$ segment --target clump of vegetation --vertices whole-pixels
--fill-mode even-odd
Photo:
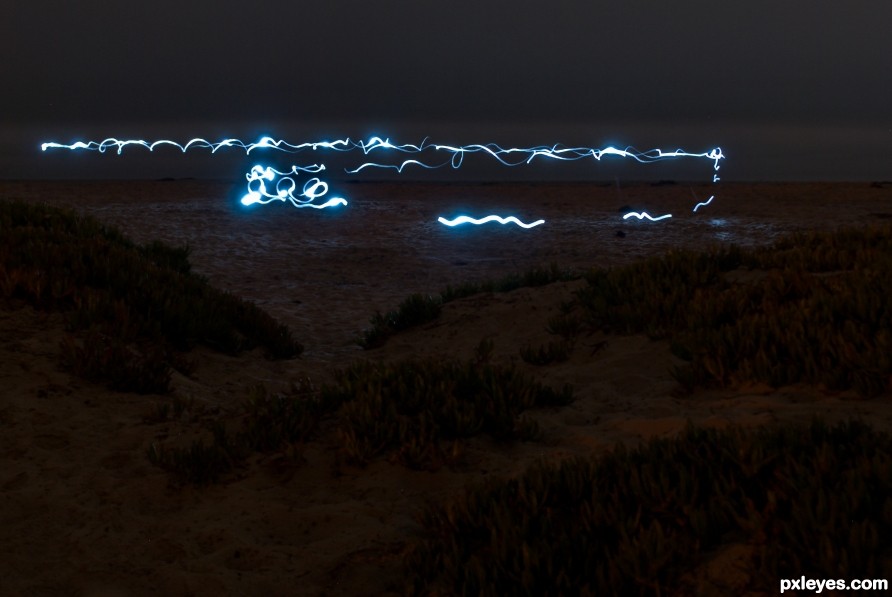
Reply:
[[[149,447],[147,455],[151,463],[169,472],[177,482],[204,485],[216,482],[242,463],[253,453],[273,453],[304,442],[316,431],[320,419],[328,410],[320,403],[318,389],[306,380],[302,380],[285,393],[270,393],[262,385],[252,388],[237,417],[239,422],[233,432],[218,418],[208,425],[211,436],[209,444],[203,439],[196,439],[187,447],[167,447],[154,443]],[[150,418],[151,423],[165,421],[170,410],[164,405],[156,408]],[[183,413],[184,403],[176,399],[173,404],[174,414]]]
[[[489,363],[491,361],[495,346],[493,339],[489,337],[482,339],[474,349],[473,359],[473,363],[479,366]]]
[[[175,355],[200,343],[231,355],[261,345],[271,358],[293,358],[303,351],[288,329],[252,303],[211,287],[205,279],[190,272],[189,247],[171,248],[157,241],[140,247],[113,228],[70,210],[17,202],[0,202],[0,300],[21,300],[39,309],[65,311],[72,335],[62,343],[63,358],[75,374],[107,383],[114,389],[146,393],[168,391],[171,368],[186,364]]]
[[[158,402],[154,404],[151,411],[142,418],[146,423],[162,423],[171,420],[176,420],[182,418],[186,413],[193,414],[196,410],[193,396],[185,397],[174,395],[171,399]]]
[[[562,308],[562,312],[550,318],[545,330],[550,334],[560,336],[560,339],[552,340],[545,344],[535,347],[528,345],[520,348],[520,356],[527,363],[539,366],[543,366],[568,360],[575,347],[576,340],[582,330],[582,323],[579,317],[572,313],[572,309],[568,306]]]
[[[170,390],[171,368],[170,362],[175,358],[157,343],[143,341],[138,344],[121,337],[113,335],[96,327],[88,329],[79,339],[73,335],[66,335],[63,339],[61,345],[63,361],[74,375],[95,382],[105,382],[109,388],[116,391],[142,393],[166,393]]]
[[[349,462],[363,466],[380,455],[414,469],[435,470],[445,465],[458,465],[462,459],[461,440],[485,433],[499,441],[530,441],[541,436],[536,422],[521,415],[532,408],[567,405],[574,399],[569,385],[558,391],[533,381],[514,368],[498,368],[485,363],[492,345],[484,340],[478,348],[478,357],[466,363],[454,361],[403,362],[393,365],[359,362],[337,373],[334,382],[318,388],[308,382],[296,385],[286,394],[270,394],[261,386],[255,387],[236,417],[238,424],[225,427],[219,418],[210,423],[211,441],[197,439],[188,447],[166,447],[153,444],[147,454],[152,463],[172,473],[179,482],[201,484],[217,481],[252,454],[278,452],[310,438],[324,417],[334,417],[343,455]],[[170,409],[158,406],[148,419],[156,422],[165,421]]]
[[[442,302],[438,297],[426,296],[417,293],[410,296],[401,303],[397,310],[391,311],[384,315],[379,312],[375,314],[371,320],[372,327],[364,332],[358,344],[366,349],[376,348],[384,344],[387,338],[400,331],[424,324],[437,318],[440,314]]]
[[[781,240],[770,247],[746,251],[737,247],[717,247],[702,252],[676,251],[629,266],[595,270],[586,275],[587,285],[577,293],[578,303],[583,307],[590,327],[620,333],[646,332],[651,338],[670,338],[674,354],[689,363],[675,370],[673,375],[687,389],[712,383],[725,384],[752,379],[776,386],[799,382],[821,384],[832,390],[854,389],[862,396],[875,396],[890,390],[892,371],[892,314],[886,299],[892,292],[892,225],[875,228],[842,230],[832,233],[800,233]],[[744,284],[728,280],[728,273],[739,268],[763,272]]]
[[[339,429],[343,452],[349,461],[363,465],[379,455],[388,454],[397,461],[414,468],[434,469],[451,462],[449,455],[457,450],[456,440],[484,433],[500,441],[534,439],[538,434],[536,423],[519,417],[523,411],[538,407],[565,405],[573,400],[572,391],[569,385],[558,391],[533,381],[514,368],[500,368],[484,363],[484,356],[466,363],[437,361],[403,362],[394,365],[360,362],[339,373],[334,384],[323,388],[321,401],[329,407],[339,405]],[[453,442],[453,450],[444,447],[446,442]],[[487,351],[482,342],[480,353]]]
[[[321,417],[330,411],[320,402],[318,388],[307,379],[303,379],[292,385],[288,393],[270,393],[262,386],[256,386],[243,405],[242,426],[242,438],[251,450],[259,452],[271,452],[280,449],[283,445],[306,441],[315,430]]]
[[[441,298],[444,303],[478,294],[490,292],[507,292],[524,287],[538,287],[561,281],[568,281],[579,279],[581,275],[570,270],[559,268],[557,264],[553,263],[546,267],[535,267],[518,274],[510,274],[498,280],[478,283],[465,283],[454,287],[449,286],[441,292]]]
[[[510,275],[496,281],[477,283],[466,283],[455,287],[449,286],[437,296],[424,296],[420,294],[413,294],[403,301],[397,309],[384,315],[379,312],[370,319],[371,327],[364,331],[358,342],[365,350],[382,346],[390,336],[398,332],[435,320],[439,315],[443,304],[477,294],[489,292],[508,292],[517,288],[542,286],[556,282],[577,279],[581,276],[569,270],[560,269],[555,263],[546,268],[539,267],[530,269],[523,273]]]
[[[178,483],[189,483],[197,485],[205,485],[216,482],[224,475],[228,473],[248,455],[245,442],[234,442],[222,424],[212,426],[213,439],[210,444],[206,444],[203,439],[194,440],[188,448],[177,448],[169,449],[154,443],[148,448],[147,455],[151,463],[162,468],[172,474]]]
[[[776,578],[807,576],[818,577],[830,569],[847,578],[880,578],[888,567],[892,552],[892,438],[853,421],[831,427],[816,420],[812,425],[753,431],[688,429],[674,439],[655,440],[632,451],[621,446],[599,459],[571,459],[558,464],[539,464],[517,479],[491,482],[470,490],[457,499],[432,507],[422,516],[423,536],[416,542],[405,568],[413,594],[540,595],[584,594],[603,595],[697,594],[701,591],[697,571],[719,547],[730,542],[749,546],[748,591],[776,591]]]
[[[580,317],[572,313],[569,308],[561,307],[568,312],[563,312],[550,318],[545,329],[548,333],[561,336],[565,340],[572,343],[579,336],[582,331],[583,327]]]
[[[541,366],[548,365],[553,363],[566,361],[572,352],[573,348],[573,343],[566,340],[553,340],[548,343],[535,348],[528,345],[521,348],[520,353],[521,358],[526,362],[533,365]]]

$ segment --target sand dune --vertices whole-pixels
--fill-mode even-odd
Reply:
[[[254,352],[234,359],[201,348],[192,355],[198,365],[192,377],[175,376],[173,394],[196,404],[179,421],[146,422],[154,405],[171,398],[119,394],[67,375],[57,363],[64,320],[29,308],[0,309],[0,459],[0,550],[3,594],[150,595],[379,594],[398,581],[406,539],[420,528],[415,518],[428,500],[440,500],[480,479],[518,473],[535,460],[594,453],[616,443],[674,434],[689,421],[706,426],[757,425],[822,416],[831,421],[860,416],[879,429],[892,430],[892,403],[796,386],[779,390],[758,386],[704,391],[678,398],[669,369],[674,361],[666,344],[641,337],[593,335],[582,340],[568,361],[543,368],[524,364],[517,354],[521,346],[546,342],[545,324],[579,281],[467,298],[447,304],[438,320],[394,337],[382,348],[364,352],[354,342],[374,312],[392,309],[411,292],[436,293],[448,284],[484,280],[552,262],[569,269],[622,264],[679,247],[693,248],[716,242],[762,245],[789,231],[864,224],[892,217],[892,185],[826,184],[603,186],[577,184],[446,185],[348,184],[340,192],[351,204],[340,211],[313,212],[277,205],[246,211],[234,203],[237,187],[200,182],[110,183],[5,183],[0,184],[0,197],[75,207],[117,226],[140,243],[155,239],[191,246],[193,267],[217,286],[255,301],[292,328],[307,350],[299,360],[271,362]],[[468,442],[465,467],[433,473],[412,471],[381,460],[362,470],[339,463],[334,436],[324,434],[298,453],[255,458],[230,481],[204,488],[172,486],[166,473],[150,465],[145,452],[153,442],[189,439],[202,419],[238,405],[252,384],[262,383],[274,391],[307,376],[323,382],[331,369],[359,358],[379,359],[469,357],[482,339],[492,339],[494,362],[516,363],[549,384],[573,383],[578,399],[570,406],[533,414],[545,431],[544,442],[503,446],[479,438]],[[547,223],[529,231],[510,226],[446,228],[436,218],[492,213]],[[621,219],[627,209],[674,214],[662,223]],[[715,202],[693,214],[692,204],[714,194]]]

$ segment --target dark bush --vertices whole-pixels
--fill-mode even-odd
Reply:
[[[189,247],[172,248],[156,241],[145,246],[136,245],[114,229],[73,211],[17,202],[0,202],[0,300],[20,299],[40,309],[64,311],[68,317],[70,330],[74,335],[62,344],[63,357],[77,374],[104,381],[114,388],[128,391],[153,392],[166,389],[171,365],[184,362],[173,353],[185,351],[200,343],[230,354],[262,345],[271,358],[293,358],[303,350],[289,330],[253,304],[211,287],[205,279],[190,272]]]
[[[777,578],[820,577],[830,569],[840,578],[884,578],[892,553],[892,438],[855,422],[829,427],[817,421],[809,426],[752,431],[688,429],[675,439],[653,441],[633,451],[620,446],[600,459],[573,458],[558,464],[539,464],[517,479],[489,482],[443,504],[432,507],[422,516],[424,535],[415,543],[405,566],[413,594],[535,595],[621,595],[702,594],[709,592],[695,572],[720,546],[729,542],[753,547],[743,570],[749,580],[748,592],[777,590]]]

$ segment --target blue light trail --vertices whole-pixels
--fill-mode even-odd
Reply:
[[[682,149],[671,150],[653,149],[641,152],[630,146],[623,149],[611,146],[603,148],[571,147],[560,145],[506,148],[494,143],[472,144],[463,146],[429,143],[426,137],[420,144],[398,144],[385,137],[373,136],[366,140],[354,141],[349,138],[295,144],[268,136],[262,136],[254,143],[232,138],[214,142],[201,138],[194,138],[185,143],[164,139],[154,141],[108,138],[101,141],[79,141],[69,144],[46,142],[41,145],[42,152],[51,149],[83,150],[104,153],[112,150],[121,155],[126,147],[140,147],[152,151],[160,147],[172,147],[184,153],[192,149],[206,149],[213,153],[225,148],[242,149],[247,155],[256,150],[270,150],[294,153],[305,151],[329,150],[339,152],[359,151],[364,155],[385,151],[401,154],[442,153],[447,155],[446,159],[431,161],[413,158],[387,162],[368,161],[352,168],[345,168],[345,173],[356,174],[366,169],[392,169],[401,174],[406,168],[416,166],[426,169],[449,167],[456,169],[461,167],[467,154],[480,154],[490,157],[505,166],[514,167],[529,164],[536,160],[574,161],[592,159],[600,162],[605,156],[629,159],[646,164],[668,159],[685,158],[697,158],[711,161],[714,169],[713,182],[719,181],[720,161],[726,158],[719,147],[703,152],[689,152]],[[248,192],[241,200],[242,205],[264,204],[277,200],[290,202],[296,207],[321,208],[347,204],[346,200],[338,197],[319,203],[314,202],[328,191],[328,184],[317,178],[310,178],[299,192],[292,176],[302,172],[319,173],[325,169],[324,164],[305,167],[294,167],[285,173],[256,165],[248,175]],[[633,212],[622,216],[657,221],[672,217],[670,213],[655,218],[644,212]],[[272,182],[276,176],[280,177],[273,191],[267,188],[266,182]],[[693,211],[710,204],[715,197],[694,206]],[[463,223],[482,223],[462,215]],[[515,220],[518,225],[528,227]]]
[[[527,224],[512,216],[505,218],[495,215],[490,215],[481,219],[477,219],[467,216],[459,216],[451,220],[441,217],[437,218],[439,222],[447,226],[452,227],[467,223],[478,225],[484,224],[492,221],[496,221],[503,225],[510,223],[516,224],[518,226],[528,229],[543,224],[544,220],[540,219]]]
[[[706,201],[697,203],[693,209],[694,213],[695,212],[701,207],[707,206],[708,205],[713,201],[714,197],[715,196],[710,196],[710,198]]]
[[[293,165],[291,170],[283,172],[267,167],[255,165],[246,176],[248,183],[248,192],[240,199],[241,205],[267,204],[273,201],[290,201],[294,207],[322,209],[339,205],[347,205],[347,201],[339,197],[331,198],[323,203],[314,203],[316,199],[320,198],[328,192],[328,184],[315,177],[307,180],[300,192],[295,195],[296,183],[291,176],[302,172],[313,173],[318,173],[324,170],[324,165],[315,165],[303,167]],[[276,184],[274,194],[267,189],[266,181],[273,181],[277,176],[281,177]]]
[[[184,144],[175,141],[164,139],[151,142],[143,140],[120,140],[113,138],[108,138],[102,141],[77,142],[70,144],[66,144],[55,142],[46,142],[41,145],[41,150],[58,149],[97,151],[102,154],[111,149],[116,148],[116,153],[120,155],[126,146],[137,146],[153,151],[160,146],[168,146],[176,148],[185,153],[192,148],[205,149],[210,149],[212,154],[223,148],[241,148],[248,154],[257,149],[272,149],[290,153],[295,153],[305,150],[330,149],[340,151],[348,151],[353,149],[357,146],[348,139],[333,141],[308,142],[295,145],[282,140],[275,140],[270,137],[266,136],[260,138],[257,142],[247,143],[238,139],[226,139],[215,143],[201,138],[194,138]]]
[[[656,217],[653,217],[646,212],[629,212],[623,216],[623,221],[631,217],[635,217],[640,220],[645,219],[652,221],[658,221],[672,217],[671,213]]]
[[[184,144],[165,139],[155,141],[106,139],[102,141],[77,142],[69,144],[46,142],[41,145],[42,152],[51,149],[85,150],[103,153],[113,148],[120,155],[127,146],[142,147],[151,151],[162,146],[174,147],[184,153],[193,148],[209,149],[213,154],[222,148],[240,148],[248,154],[257,149],[269,149],[292,153],[304,151],[325,149],[345,152],[358,149],[365,155],[377,150],[391,150],[401,153],[415,154],[430,151],[444,152],[451,155],[450,159],[434,164],[426,164],[418,160],[406,160],[399,164],[385,164],[374,162],[366,162],[355,168],[346,170],[347,173],[357,173],[366,168],[395,168],[400,172],[406,165],[418,165],[428,168],[437,168],[449,165],[457,169],[462,165],[465,155],[480,153],[490,156],[505,166],[515,166],[531,163],[536,157],[564,161],[574,161],[590,157],[598,161],[607,155],[632,159],[641,163],[650,163],[673,158],[704,158],[713,162],[713,167],[717,171],[724,156],[720,147],[706,152],[691,153],[681,149],[669,151],[654,149],[642,152],[632,147],[621,149],[610,146],[601,149],[588,147],[565,147],[561,145],[505,148],[493,143],[459,146],[428,143],[426,139],[421,144],[396,144],[387,139],[374,136],[365,141],[353,141],[349,138],[332,141],[320,141],[295,144],[265,136],[254,142],[247,142],[237,139],[226,139],[215,143],[201,138],[194,138]]]

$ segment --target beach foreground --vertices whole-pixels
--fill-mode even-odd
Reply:
[[[248,211],[237,205],[238,190],[229,185],[183,181],[140,183],[1,183],[0,198],[71,207],[115,226],[140,244],[155,240],[191,247],[192,268],[215,286],[256,303],[291,329],[306,350],[295,360],[268,360],[259,349],[231,357],[200,346],[188,355],[195,365],[189,376],[174,372],[169,396],[117,393],[69,374],[58,357],[66,323],[62,315],[11,302],[0,310],[0,424],[3,430],[0,488],[4,593],[37,595],[384,594],[402,586],[402,565],[424,509],[484,480],[518,475],[534,463],[603,453],[616,444],[675,436],[690,423],[705,428],[772,426],[821,418],[830,423],[860,418],[879,431],[892,431],[892,405],[887,394],[865,400],[853,391],[834,391],[812,385],[733,384],[681,393],[671,371],[679,362],[666,340],[598,332],[580,337],[566,360],[540,367],[524,361],[520,349],[549,343],[548,324],[585,281],[567,280],[540,287],[478,294],[446,303],[437,319],[392,336],[380,347],[365,351],[356,343],[376,312],[386,313],[411,294],[430,295],[468,281],[479,282],[553,263],[572,270],[628,264],[676,249],[731,242],[747,247],[765,245],[790,232],[876,224],[892,218],[892,184],[633,185],[625,187],[572,184],[532,185],[440,185],[351,184],[342,191],[351,203],[341,211],[312,212],[278,204]],[[358,360],[393,363],[406,359],[474,359],[489,342],[488,362],[515,366],[551,388],[571,384],[576,398],[570,405],[529,411],[543,433],[538,441],[503,443],[484,436],[467,439],[454,465],[416,471],[384,456],[362,466],[343,458],[342,437],[324,422],[313,439],[268,453],[256,453],[218,482],[204,486],[178,483],[146,457],[153,445],[184,445],[208,434],[203,424],[232,413],[260,384],[270,393],[327,383],[335,370]],[[754,583],[742,565],[751,547],[730,542],[701,565],[701,586],[717,594],[737,593]],[[528,230],[494,224],[476,228],[444,228],[436,217],[514,215],[523,220],[546,219],[543,226]],[[674,214],[662,223],[621,219],[630,210]],[[714,194],[715,201],[694,214],[690,207]],[[176,415],[157,416],[166,403]]]

